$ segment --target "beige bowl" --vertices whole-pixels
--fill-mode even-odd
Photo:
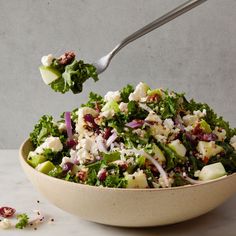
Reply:
[[[215,208],[221,204],[228,198],[236,192],[236,173],[207,183],[190,186],[177,187],[168,189],[117,189],[89,186],[65,181],[48,176],[37,171],[26,162],[27,155],[32,148],[30,141],[26,140],[20,148],[20,161],[24,171],[34,186],[52,203],[58,207],[70,213],[78,216],[86,220],[109,225],[131,227],[144,227],[171,224],[187,220],[201,215]]]

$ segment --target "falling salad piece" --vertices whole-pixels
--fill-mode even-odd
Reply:
[[[48,223],[50,224],[54,222],[55,220],[47,215],[48,216],[43,215],[40,210],[33,210],[34,214],[34,215],[31,216],[27,213],[17,213],[15,209],[11,207],[7,206],[3,206],[5,207],[0,207],[0,231],[1,229],[5,230],[12,229],[16,228],[21,230],[27,228],[35,230],[37,230],[38,227],[44,223]],[[41,203],[38,200],[37,203]]]
[[[92,77],[95,82],[98,81],[98,76],[95,67],[91,64],[86,63],[82,60],[76,60],[74,52],[65,52],[61,57],[55,58],[52,54],[46,55],[48,56],[43,56],[41,60],[42,64],[39,68],[42,78],[45,84],[50,85],[53,90],[57,92],[65,93],[71,90],[75,94],[82,92],[85,81]]]

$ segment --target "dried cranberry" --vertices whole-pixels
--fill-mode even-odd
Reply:
[[[126,163],[123,163],[119,165],[119,166],[121,170],[122,172],[123,170],[123,172],[127,170],[128,166]]]
[[[65,162],[67,163],[64,163],[62,170],[63,168],[63,172],[67,172],[71,170],[73,168],[74,164],[70,162]]]
[[[77,176],[79,180],[85,181],[87,177],[87,173],[84,171],[80,171],[75,175]]]
[[[111,134],[111,129],[109,126],[107,129],[106,127],[103,134],[103,138],[107,140],[111,135],[112,133]]]
[[[5,218],[7,218],[13,216],[16,211],[14,208],[8,207],[1,207],[0,210],[0,215]]]
[[[58,60],[59,64],[63,65],[67,65],[71,63],[74,59],[75,57],[75,53],[70,51],[71,52],[67,52],[62,55]]]
[[[87,114],[84,116],[84,120],[88,126],[89,127],[95,130],[98,129],[98,125],[95,123],[94,118],[91,114]]]
[[[159,94],[152,94],[154,95],[150,95],[147,97],[147,101],[152,102],[156,102],[160,100],[161,98]]]
[[[68,139],[66,142],[66,146],[70,148],[72,148],[77,145],[77,142],[76,141],[72,139]]]
[[[216,141],[217,139],[217,135],[213,133],[208,133],[210,134],[203,134],[198,138],[202,141]]]
[[[98,178],[100,181],[104,181],[106,179],[107,175],[107,174],[106,170],[101,170],[99,173]]]
[[[200,123],[198,123],[195,127],[192,132],[194,135],[198,135],[203,133],[203,131],[200,126]]]

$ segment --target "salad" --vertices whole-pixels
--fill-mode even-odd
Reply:
[[[83,60],[76,60],[75,53],[70,51],[65,53],[61,56],[59,58],[55,58],[52,54],[46,55],[48,56],[43,56],[41,60],[42,64],[39,68],[42,78],[45,84],[50,85],[54,91],[64,93],[70,90],[75,94],[82,92],[83,87],[83,83],[91,77],[95,82],[99,79],[96,70],[96,69],[93,65],[85,63]]]
[[[87,103],[70,112],[64,112],[58,121],[54,120],[52,116],[44,115],[35,126],[30,135],[30,139],[34,148],[28,155],[27,162],[37,170],[50,176],[72,182],[102,187],[123,188],[165,188],[205,182],[228,175],[236,171],[236,129],[231,129],[228,122],[224,121],[222,117],[218,117],[207,104],[198,103],[193,100],[188,101],[183,94],[161,89],[152,89],[146,84],[141,82],[134,88],[130,84],[118,91],[109,91],[104,97],[91,92]]]

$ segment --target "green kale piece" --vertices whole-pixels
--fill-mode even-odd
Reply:
[[[48,175],[53,177],[60,178],[64,175],[63,172],[63,170],[61,166],[57,165],[58,166],[54,166],[56,167],[48,173]]]
[[[225,169],[228,173],[231,173],[236,172],[236,152],[233,147],[229,144],[225,142],[217,142],[217,145],[219,145],[225,150],[219,155],[217,155],[213,157],[211,157],[208,163],[209,164],[215,163],[217,162],[221,162],[223,165]]]
[[[125,177],[120,177],[117,175],[108,175],[105,180],[104,182],[104,186],[114,188],[125,188],[127,184],[127,180],[125,179],[123,178]]]
[[[73,62],[72,63],[65,66],[64,71],[62,74],[62,77],[54,81],[50,84],[52,89],[58,92],[64,93],[70,90],[75,94],[82,92],[84,82],[91,77],[92,78],[93,78],[95,82],[98,81],[98,76],[96,70],[96,69],[93,65],[84,63],[82,60],[76,61],[78,60],[73,60]]]
[[[36,147],[40,145],[44,142],[46,138],[50,136],[59,137],[62,143],[66,140],[65,136],[62,134],[60,132],[57,125],[53,122],[53,118],[52,116],[44,115],[44,117],[43,115],[35,126],[33,132],[30,133],[30,139],[34,147]]]
[[[159,110],[158,112],[161,116],[163,120],[164,119],[176,117],[176,116],[179,112],[181,110],[183,99],[184,94],[178,94],[176,93],[172,95],[171,96],[167,90],[165,93],[164,99],[163,97],[159,102],[158,106]]]
[[[89,99],[87,103],[85,104],[80,105],[83,107],[87,107],[94,108],[97,106],[95,105],[99,106],[103,106],[104,104],[104,100],[102,96],[98,94],[91,92],[90,91],[89,98]]]
[[[128,85],[121,90],[120,91],[120,95],[123,103],[124,101],[125,103],[129,102],[129,96],[134,90],[133,86],[128,84]]]
[[[116,152],[104,153],[102,154],[103,158],[103,160],[107,163],[115,161],[120,159],[120,152],[114,151]]]
[[[17,223],[15,226],[16,228],[21,229],[25,228],[27,226],[29,219],[28,215],[24,213],[22,214],[17,215],[18,222]]]
[[[186,185],[190,183],[184,179],[181,175],[182,174],[176,173],[175,173],[174,177],[173,175],[174,183],[173,181],[172,187],[176,187]]]

